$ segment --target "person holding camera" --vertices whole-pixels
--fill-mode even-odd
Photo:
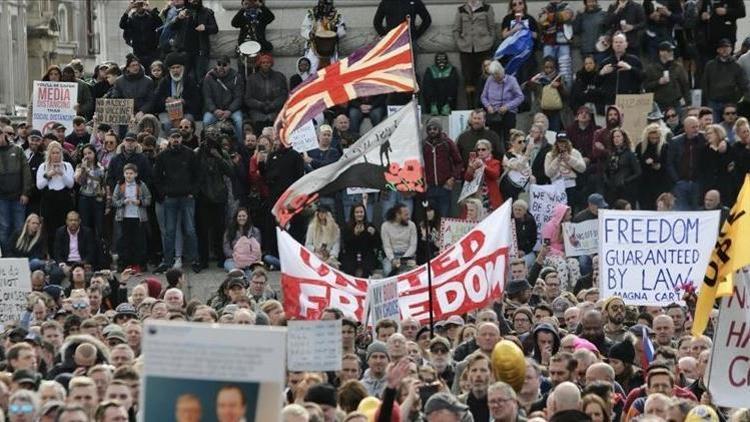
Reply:
[[[123,14],[120,20],[119,26],[123,31],[123,37],[125,41],[132,49],[134,54],[139,57],[142,65],[148,71],[152,62],[158,59],[158,53],[159,35],[157,30],[163,23],[156,8],[151,9],[148,0],[131,0],[126,11]]]
[[[231,23],[232,27],[239,29],[238,46],[247,41],[254,41],[260,44],[261,48],[260,52],[269,52],[273,51],[273,46],[266,38],[266,27],[275,20],[275,16],[264,3],[263,0],[242,0],[242,6],[232,19]]]

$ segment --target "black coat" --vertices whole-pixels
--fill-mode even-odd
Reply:
[[[598,82],[598,86],[602,94],[602,99],[605,104],[615,104],[615,100],[616,94],[637,94],[641,92],[641,86],[644,74],[642,64],[640,60],[637,56],[626,53],[619,59],[613,55],[611,55],[602,61],[600,69],[609,64],[616,68],[618,61],[624,61],[632,67],[629,71],[620,71],[616,70],[604,75],[599,75]]]
[[[153,175],[158,197],[183,197],[189,195],[196,195],[198,191],[199,176],[197,170],[199,167],[196,155],[193,151],[183,145],[174,148],[170,147],[158,154],[155,161]]]
[[[411,20],[411,36],[415,40],[422,36],[431,24],[431,17],[429,12],[421,0],[381,0],[375,13],[373,20],[373,25],[378,34],[382,36],[400,24],[409,16]],[[422,21],[417,27],[417,17]]]
[[[362,269],[362,277],[369,277],[377,266],[377,251],[381,249],[381,239],[375,227],[367,222],[365,231],[355,235],[353,226],[347,224],[342,231],[342,240],[341,250],[339,256],[342,271],[348,274],[355,274],[356,269]],[[370,234],[368,230],[371,226],[374,230],[374,234]]]
[[[532,173],[536,180],[536,184],[541,185],[548,184],[552,183],[550,179],[546,174],[544,167],[545,158],[548,152],[551,150],[552,146],[545,141],[539,152],[537,154],[534,160],[531,164],[532,169]]]
[[[202,97],[199,88],[190,74],[186,71],[183,75],[183,89],[181,97],[184,101],[183,108],[183,113],[187,114],[190,113],[196,119],[201,119]],[[165,111],[166,98],[173,97],[172,92],[172,78],[168,74],[160,80],[153,97],[148,105],[141,110],[145,113],[157,114]]]
[[[246,9],[241,9],[236,13],[231,22],[232,27],[240,29],[238,39],[238,46],[246,41],[252,40],[258,42],[261,46],[261,51],[273,51],[273,46],[266,38],[266,26],[275,20],[274,14],[265,6],[261,6],[257,11],[255,16],[246,12]]]
[[[82,262],[93,264],[96,258],[96,250],[93,232],[88,227],[80,226],[78,234],[78,250]],[[56,230],[54,245],[54,250],[53,257],[56,262],[61,263],[69,262],[68,258],[70,253],[69,245],[70,237],[66,226],[62,226]]]
[[[276,202],[289,186],[304,175],[304,161],[302,157],[298,152],[291,148],[283,148],[273,152],[268,158],[267,162],[260,166],[260,170],[265,179],[270,191],[270,196],[272,199],[272,204]]]
[[[6,251],[8,257],[14,257],[45,260],[47,253],[47,237],[42,234],[34,246],[27,251],[22,251],[16,248],[16,244],[21,234],[21,229],[14,233],[9,240],[8,245],[9,250]]]
[[[517,242],[519,250],[528,253],[532,251],[537,241],[537,225],[535,220],[531,214],[527,212],[523,219],[512,219],[515,225]]]
[[[133,53],[139,57],[152,57],[156,55],[158,47],[159,37],[157,30],[162,24],[162,20],[159,16],[158,11],[156,8],[143,14],[132,13],[134,14],[123,13],[118,26],[123,30],[123,38],[127,45],[133,48]]]

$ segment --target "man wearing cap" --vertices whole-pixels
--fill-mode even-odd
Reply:
[[[0,138],[0,248],[6,251],[10,249],[7,244],[10,237],[16,230],[20,230],[24,224],[25,218],[25,207],[28,202],[32,187],[32,175],[22,148],[12,143],[13,131],[12,127],[7,126],[1,129]]]
[[[213,69],[208,72],[203,80],[202,90],[204,105],[203,126],[208,126],[218,121],[226,121],[230,119],[234,125],[235,136],[240,143],[244,135],[242,128],[243,124],[242,106],[244,90],[244,78],[234,69],[230,67],[230,58],[225,55],[218,59]]]
[[[336,422],[337,418],[336,409],[337,411],[337,394],[336,390],[331,384],[322,383],[310,387],[304,397],[304,401],[314,403],[320,406],[324,415],[324,422]]]
[[[585,221],[598,219],[598,213],[599,209],[607,209],[608,205],[604,198],[601,194],[597,193],[593,193],[588,196],[587,203],[587,208],[579,212],[570,220],[574,223],[579,223]]]
[[[268,53],[262,53],[258,59],[258,70],[247,78],[244,100],[252,126],[256,132],[267,126],[272,126],[278,113],[283,106],[287,98],[288,94],[286,77],[281,73],[272,69],[273,65],[273,57]]]
[[[195,219],[195,202],[194,195],[198,190],[198,175],[195,170],[198,166],[197,159],[192,150],[182,145],[182,137],[178,129],[171,129],[169,136],[169,145],[163,152],[156,156],[154,168],[154,183],[157,193],[163,198],[164,220],[165,232],[163,238],[163,261],[154,271],[161,273],[170,268],[175,263],[175,246],[178,217],[181,217],[181,228],[183,232],[183,251],[185,260],[193,260],[193,271],[198,272],[202,269],[197,261],[197,241],[194,223]]]
[[[429,362],[432,367],[434,367],[438,375],[446,384],[450,388],[452,385],[455,375],[455,365],[451,357],[450,350],[451,349],[449,340],[441,336],[436,336],[429,342]]]
[[[107,168],[107,175],[106,182],[109,189],[108,194],[111,197],[118,181],[122,178],[124,166],[127,164],[134,164],[138,170],[137,174],[139,179],[151,187],[152,175],[152,166],[148,158],[142,153],[142,149],[137,140],[137,134],[133,132],[127,132],[123,139],[122,143],[117,147],[117,154],[111,159]]]
[[[145,75],[145,71],[139,59],[134,54],[129,54],[126,58],[126,63],[125,68],[121,76],[117,77],[109,94],[109,98],[117,98],[134,99],[134,109],[136,120],[139,120],[146,112],[144,110],[149,104],[154,93],[154,83],[151,78]]]
[[[668,41],[662,41],[658,46],[658,60],[646,68],[644,76],[644,86],[645,92],[654,92],[654,102],[658,105],[660,109],[665,110],[669,107],[674,107],[678,109],[686,104],[690,99],[690,84],[685,70],[680,63],[674,60],[674,46]]]
[[[462,403],[453,395],[447,392],[440,392],[430,397],[424,407],[424,412],[427,422],[460,422],[473,421],[474,419],[469,417],[468,406]]]
[[[593,111],[587,105],[582,105],[577,109],[574,121],[564,129],[575,149],[579,151],[583,157],[587,165],[590,162],[594,136],[595,132],[601,128],[595,122],[593,118]]]
[[[427,187],[426,197],[442,217],[448,217],[451,203],[451,195],[455,182],[460,180],[463,173],[463,162],[458,147],[445,133],[439,118],[431,118],[426,125],[426,136],[423,141],[422,147],[425,165],[425,179]]]
[[[173,120],[167,110],[167,103],[181,102],[182,106],[182,117],[193,121],[195,116],[199,116],[202,104],[200,92],[197,84],[190,73],[186,72],[185,64],[186,60],[182,54],[173,52],[166,56],[165,64],[168,69],[168,74],[161,78],[150,103],[142,109],[144,113],[157,114],[164,130],[168,131],[178,123],[179,119]]]
[[[737,103],[748,91],[748,80],[744,72],[731,53],[733,48],[733,43],[728,39],[724,38],[719,41],[716,49],[717,55],[714,59],[710,60],[705,66],[702,79],[702,89],[704,101],[713,111],[715,121],[720,121],[724,104],[729,103]]]

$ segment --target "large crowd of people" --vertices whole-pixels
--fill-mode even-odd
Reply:
[[[686,295],[688,306],[634,307],[617,297],[599,297],[598,256],[566,257],[561,224],[596,219],[600,209],[643,210],[721,210],[723,222],[750,167],[750,106],[750,37],[737,49],[737,22],[746,16],[743,1],[617,0],[604,11],[595,0],[586,0],[577,12],[571,3],[551,0],[536,17],[529,14],[525,0],[510,0],[500,18],[488,1],[469,0],[457,7],[452,32],[460,58],[460,69],[442,51],[420,76],[426,192],[330,193],[292,220],[288,232],[325,263],[357,277],[383,277],[401,273],[427,261],[440,251],[440,220],[449,217],[478,222],[507,200],[513,200],[514,251],[503,292],[490,307],[428,325],[412,319],[376,321],[374,332],[335,308],[327,308],[322,319],[342,319],[342,371],[328,373],[288,372],[283,422],[444,421],[510,422],[533,421],[750,421],[750,411],[717,407],[705,385],[706,368],[711,354],[713,323],[705,336],[690,336],[695,296]],[[321,55],[321,36],[346,37],[346,16],[331,0],[319,0],[301,19],[300,34],[307,46],[292,76],[274,70],[273,46],[265,34],[275,15],[261,0],[244,0],[230,24],[239,30],[237,57],[211,55],[211,37],[220,30],[213,13],[198,0],[171,0],[161,10],[142,0],[131,0],[119,23],[132,54],[86,70],[80,60],[49,68],[39,80],[77,82],[77,112],[71,132],[61,122],[42,129],[0,117],[0,248],[3,257],[29,258],[32,286],[26,310],[18,321],[0,321],[0,421],[134,421],[139,411],[142,326],[146,319],[283,326],[286,319],[282,296],[269,285],[269,272],[281,269],[272,207],[294,180],[336,161],[363,134],[364,120],[374,126],[386,118],[388,105],[403,105],[409,96],[387,95],[359,98],[332,108],[315,119],[319,147],[302,154],[280,143],[271,127],[291,91],[340,55],[337,49]],[[431,25],[430,9],[419,0],[380,0],[372,23],[381,36],[410,16],[412,39],[417,40]],[[519,390],[493,376],[492,349],[502,339],[513,341],[526,354],[526,376]],[[539,231],[529,209],[529,187],[554,183],[563,185],[568,199]],[[631,134],[623,126],[623,111],[614,105],[617,94],[654,93],[648,125]],[[183,264],[198,274],[212,264],[227,271],[212,297],[186,300]],[[115,127],[95,122],[96,98],[134,99],[133,123]],[[452,140],[444,127],[447,115],[465,104],[471,110],[467,126]],[[528,52],[494,59],[494,50],[503,40],[527,46]],[[460,203],[456,199],[463,183],[482,177],[479,191]],[[238,47],[251,40],[261,47],[255,60],[248,62]],[[643,360],[645,343],[654,344],[652,361]],[[521,127],[519,116],[528,115],[531,127]],[[216,420],[235,421],[219,413]]]

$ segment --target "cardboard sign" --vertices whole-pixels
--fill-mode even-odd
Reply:
[[[739,408],[747,407],[748,387],[750,383],[750,349],[748,349],[748,339],[750,339],[750,266],[735,273],[733,295],[722,299],[719,309],[718,322],[714,336],[713,348],[706,376],[708,388],[711,394],[712,402],[719,406]]]
[[[318,139],[316,130],[312,120],[311,120],[306,123],[290,134],[290,143],[295,150],[300,153],[306,152],[318,148]]]
[[[4,323],[15,320],[19,320],[22,313],[26,310],[27,300],[27,296],[31,291],[30,271],[27,258],[2,258],[0,261],[0,323]]]
[[[531,184],[529,192],[530,199],[529,206],[529,211],[534,218],[537,225],[537,242],[533,250],[538,250],[541,246],[541,231],[544,225],[552,218],[555,205],[559,203],[563,204],[567,204],[567,196],[564,184],[560,182],[544,185]]]
[[[648,124],[647,119],[647,114],[652,111],[653,103],[653,93],[645,93],[643,94],[618,94],[616,97],[616,105],[622,112],[623,118],[622,127],[631,139],[638,139],[641,135],[643,128]]]
[[[439,242],[440,251],[454,244],[469,232],[472,228],[478,224],[478,221],[473,221],[446,217],[440,219],[440,244]]]
[[[200,414],[192,415],[194,420],[215,420],[221,408],[227,409],[228,403],[242,402],[233,409],[239,413],[234,420],[261,421],[273,421],[280,420],[285,372],[284,360],[286,343],[286,329],[264,326],[226,325],[147,320],[144,326],[142,352],[143,365],[141,386],[139,421],[158,421],[179,420],[176,416],[178,405],[183,404]]]
[[[336,371],[341,370],[342,354],[342,320],[321,320],[317,321],[287,321],[287,369],[291,371]]]
[[[598,220],[594,219],[576,223],[563,223],[563,237],[566,256],[570,257],[594,254],[598,252]]]
[[[672,303],[684,304],[682,297],[686,288],[698,288],[709,260],[716,237],[720,215],[720,211],[672,212],[599,210],[599,233],[600,253],[599,257],[601,297],[617,296],[622,297],[625,303],[631,305],[666,306]]]
[[[44,134],[48,132],[54,123],[60,123],[66,126],[66,135],[71,133],[73,129],[73,119],[76,115],[77,95],[78,87],[77,83],[67,82],[33,81],[32,108],[33,108],[32,119],[32,125],[34,129],[38,129]]]
[[[112,125],[129,125],[133,116],[134,103],[134,99],[120,99],[98,98],[96,101],[96,122]]]
[[[500,294],[503,288],[511,238],[510,229],[510,200],[476,226],[459,241],[439,254],[431,262],[434,319],[439,320],[487,306]],[[286,231],[277,230],[282,272],[281,280],[286,316],[292,319],[319,319],[325,307],[337,307],[345,314],[364,322],[368,285],[382,281],[377,279],[369,280],[348,275],[326,264],[297,242]],[[429,296],[426,264],[405,273],[381,280],[396,280],[398,286],[400,319],[414,318],[423,323],[429,321]]]
[[[461,192],[460,193],[458,201],[459,203],[470,197],[475,194],[479,191],[482,185],[484,178],[484,166],[483,166],[475,170],[474,175],[472,180],[466,181],[463,183]]]

